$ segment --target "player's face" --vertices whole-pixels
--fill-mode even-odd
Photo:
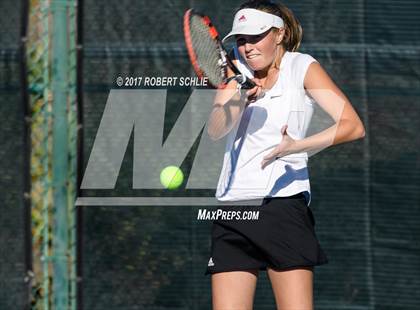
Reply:
[[[266,69],[271,66],[275,59],[276,55],[276,51],[280,36],[278,31],[268,30],[268,31],[259,35],[236,35],[236,41],[238,48],[238,50],[241,55],[246,61],[252,70],[257,71]]]

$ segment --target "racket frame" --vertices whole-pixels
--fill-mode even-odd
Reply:
[[[239,70],[230,58],[219,37],[219,35],[215,27],[208,16],[202,14],[191,8],[185,12],[183,21],[184,27],[184,37],[189,57],[194,70],[199,78],[202,78],[206,76],[204,71],[200,67],[197,60],[197,56],[192,46],[190,23],[190,19],[193,14],[198,15],[209,29],[209,33],[211,37],[216,43],[220,52],[219,64],[222,71],[223,81],[220,85],[215,85],[208,81],[214,88],[224,88],[231,79],[227,77],[227,66],[231,69],[235,75],[234,78],[243,88],[252,88],[256,86],[256,84],[239,71]]]

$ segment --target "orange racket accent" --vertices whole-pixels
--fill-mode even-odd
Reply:
[[[214,40],[216,40],[218,36],[218,33],[216,29],[214,29],[216,28],[212,26],[209,30],[209,32],[211,36]]]
[[[218,36],[218,33],[216,29],[212,24],[210,18],[207,16],[203,16],[203,20],[205,24],[209,27],[209,32],[212,38],[216,40]]]
[[[203,18],[202,16],[203,20],[207,26],[211,27],[212,25],[211,26],[211,21],[209,17],[207,16],[203,16]]]
[[[200,68],[197,61],[197,57],[194,51],[192,46],[192,42],[190,33],[190,29],[189,22],[192,10],[193,9],[188,9],[184,15],[184,36],[187,49],[190,60],[193,66],[193,68],[199,78],[203,78],[204,77],[204,73]]]

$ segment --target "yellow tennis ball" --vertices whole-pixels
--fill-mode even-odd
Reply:
[[[172,190],[177,188],[183,183],[183,179],[184,177],[182,171],[178,167],[174,166],[168,166],[161,171],[160,176],[160,181],[163,186],[168,189]]]

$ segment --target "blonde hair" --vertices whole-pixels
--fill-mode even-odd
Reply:
[[[294,52],[298,50],[303,36],[303,31],[299,21],[294,15],[293,12],[284,5],[280,3],[274,3],[273,1],[261,0],[255,0],[251,1],[248,1],[242,4],[237,11],[242,9],[249,8],[260,10],[271,14],[276,15],[282,18],[284,22],[285,34],[281,44],[286,51]]]

